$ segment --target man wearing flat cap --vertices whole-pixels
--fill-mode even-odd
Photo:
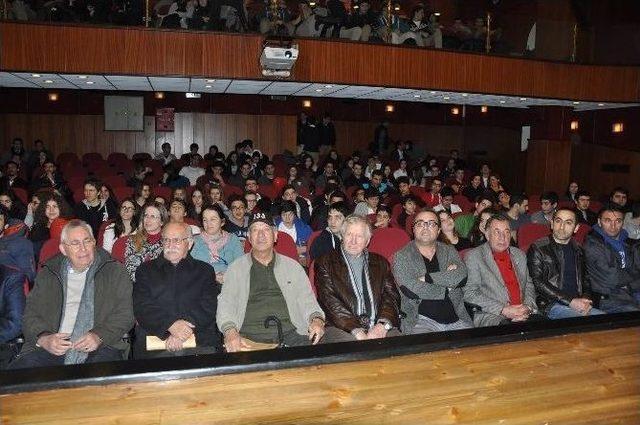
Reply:
[[[224,342],[227,352],[235,352],[251,349],[251,342],[266,343],[282,342],[288,346],[298,346],[318,343],[324,334],[324,314],[312,292],[309,280],[302,266],[294,260],[275,252],[274,245],[277,239],[277,232],[271,215],[266,212],[256,212],[251,215],[248,230],[248,239],[251,244],[251,251],[233,262],[226,271],[225,280],[218,302],[216,321],[220,330],[224,336]],[[272,317],[277,318],[283,331],[281,342],[275,327],[265,327],[265,321]]]

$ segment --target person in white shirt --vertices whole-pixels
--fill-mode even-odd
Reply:
[[[451,214],[461,213],[462,211],[461,207],[453,202],[454,193],[452,189],[448,187],[444,187],[440,192],[441,202],[433,208],[435,212],[443,211],[443,210],[447,211]]]
[[[190,156],[190,162],[188,166],[183,166],[178,175],[188,178],[191,186],[195,186],[199,177],[203,176],[205,174],[205,170],[198,166],[201,158],[199,154],[195,154]]]

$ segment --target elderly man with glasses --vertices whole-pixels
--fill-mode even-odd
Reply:
[[[136,272],[136,282],[133,293],[134,310],[137,321],[134,354],[136,358],[149,357],[169,357],[193,354],[206,354],[215,352],[219,348],[220,339],[217,331],[215,317],[220,286],[217,282],[214,268],[205,262],[194,259],[189,253],[193,243],[193,236],[189,225],[184,223],[170,223],[164,226],[162,233],[163,256],[141,265]]]
[[[27,300],[23,321],[24,345],[20,353],[10,368],[25,368],[122,360],[127,345],[123,340],[123,335],[130,330],[134,322],[132,304],[132,283],[123,266],[111,258],[107,252],[97,247],[90,225],[80,220],[72,220],[66,224],[61,233],[60,254],[47,261],[36,277],[35,285]]]
[[[453,246],[437,240],[440,233],[440,221],[436,212],[430,209],[424,209],[416,215],[413,227],[415,239],[395,254],[393,265],[393,273],[400,289],[402,311],[407,315],[402,323],[402,332],[408,334],[456,330],[473,327],[472,320],[469,316],[464,305],[464,296],[462,288],[466,283],[467,269]]]

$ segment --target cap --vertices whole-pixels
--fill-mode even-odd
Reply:
[[[255,212],[251,214],[249,221],[249,227],[255,223],[258,222],[262,222],[269,225],[270,226],[274,226],[274,222],[272,217],[270,213],[269,212],[265,212],[259,211],[260,212]]]

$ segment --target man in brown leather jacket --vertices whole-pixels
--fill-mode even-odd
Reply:
[[[327,325],[324,342],[338,342],[399,336],[399,294],[387,261],[380,255],[368,252],[366,248],[371,238],[371,229],[367,218],[357,215],[351,215],[345,219],[342,229],[342,246],[316,260],[315,267],[316,284],[318,292],[318,299],[326,315]]]

